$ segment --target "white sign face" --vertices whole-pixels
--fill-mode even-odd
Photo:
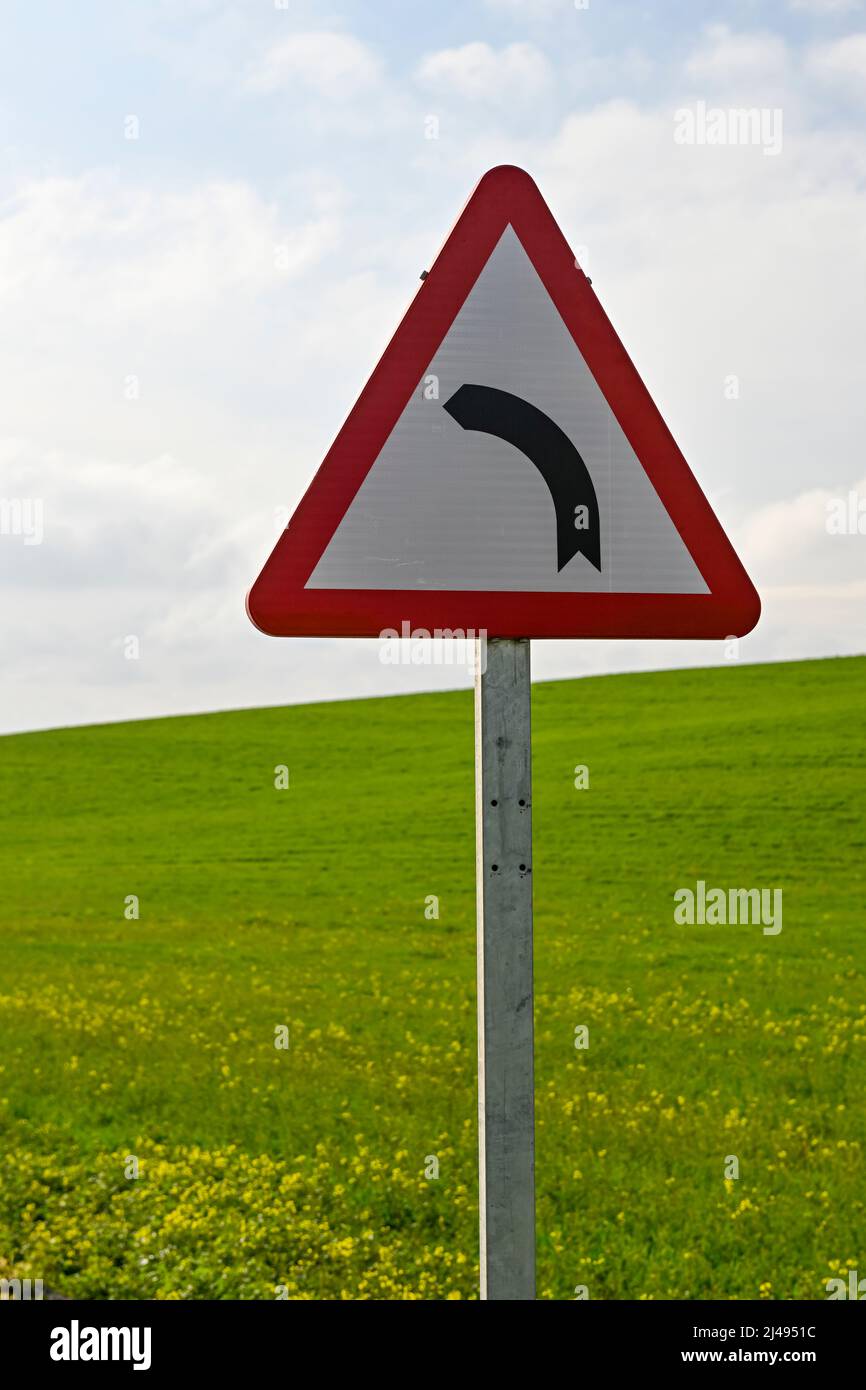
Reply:
[[[717,639],[749,632],[761,614],[758,595],[539,191],[525,171],[505,165],[483,175],[247,597],[248,614],[261,631],[280,636],[373,636],[397,628],[485,631],[488,637]]]
[[[513,229],[508,225],[305,584],[308,590],[496,591],[706,595],[709,589]],[[568,470],[555,457],[564,450],[572,455]]]

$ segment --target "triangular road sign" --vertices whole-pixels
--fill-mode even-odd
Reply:
[[[248,597],[248,614],[259,628],[272,635],[375,636],[387,630],[482,632],[491,637],[605,637],[720,638],[747,633],[761,613],[759,597],[532,179],[520,169],[502,165],[483,176]]]

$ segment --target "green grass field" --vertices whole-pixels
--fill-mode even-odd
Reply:
[[[69,1296],[127,1298],[390,1298],[473,1298],[477,1287],[473,752],[472,695],[464,692],[130,723],[2,739],[2,965],[0,971],[0,1275],[33,1276]],[[850,1266],[866,1275],[866,1023],[864,658],[543,683],[533,688],[538,1242],[539,1296],[567,1300],[584,1284],[591,1298],[825,1298],[825,1280]],[[673,893],[701,879],[711,886],[783,889],[783,929],[674,925]],[[589,766],[589,790],[574,788],[575,765]],[[290,789],[274,788],[276,765],[289,765]],[[589,1049],[574,1049],[575,1026],[589,1025]],[[726,1156],[738,1156],[740,1179],[724,1180]],[[440,898],[438,921],[424,918],[428,894]],[[278,1026],[289,1025],[289,1050],[274,1047]],[[138,921],[123,916],[131,894],[141,902]],[[429,1155],[439,1158],[439,1179],[424,1177]]]

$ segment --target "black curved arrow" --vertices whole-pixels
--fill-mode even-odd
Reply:
[[[491,434],[515,446],[535,464],[548,486],[554,505],[557,527],[557,569],[558,573],[579,551],[601,573],[600,526],[597,498],[590,474],[578,450],[554,421],[527,401],[510,393],[481,385],[464,384],[444,404],[444,408],[462,428]]]

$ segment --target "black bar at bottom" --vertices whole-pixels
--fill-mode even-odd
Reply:
[[[400,1314],[361,1312],[346,1303],[9,1301],[0,1304],[0,1347],[10,1383],[33,1370],[61,1378],[127,1374],[160,1379],[188,1372],[217,1374],[222,1382],[234,1373],[268,1375],[279,1370],[306,1378],[315,1365],[332,1375],[336,1363],[355,1376],[361,1370],[416,1371],[427,1383],[437,1362],[446,1368],[461,1358],[448,1333],[485,1331],[487,1349],[514,1346],[514,1314],[481,1309],[437,1313],[414,1302]],[[655,1373],[714,1365],[730,1370],[739,1366],[807,1366],[826,1383],[831,1373],[857,1364],[866,1324],[857,1309],[840,1302],[573,1302],[521,1314],[529,1319],[520,1338],[525,1354],[549,1366],[552,1351],[571,1358],[576,1377],[582,1366],[615,1373]],[[407,1345],[400,1336],[411,1326],[414,1341]],[[499,1325],[502,1339],[489,1335]]]

